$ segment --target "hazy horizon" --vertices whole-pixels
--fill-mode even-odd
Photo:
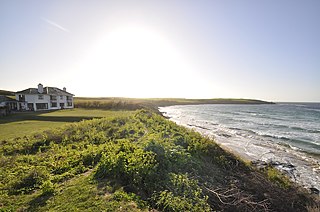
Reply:
[[[235,98],[256,99],[275,102],[320,102],[320,1],[316,0],[301,1],[297,0],[264,0],[260,1],[246,0],[241,1],[229,0],[201,0],[197,1],[177,0],[149,1],[145,0],[135,1],[122,0],[116,1],[80,1],[2,0],[0,4],[0,68],[1,72],[0,89],[16,91],[37,87],[39,82],[46,86],[63,88],[79,97],[110,97],[119,96],[133,98]]]

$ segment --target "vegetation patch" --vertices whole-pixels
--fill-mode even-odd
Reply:
[[[75,109],[69,109],[53,111],[31,112],[22,112],[11,114],[8,116],[0,118],[0,141],[5,140],[14,139],[18,139],[25,136],[31,135],[35,133],[39,133],[41,135],[43,131],[53,129],[69,123],[78,122],[82,120],[89,120],[94,118],[109,117],[127,117],[128,115],[133,113],[133,111],[118,111],[87,109],[82,109],[79,108]]]
[[[109,117],[82,121],[68,124],[63,127],[49,130],[29,136],[1,141],[0,158],[0,210],[7,211],[27,210],[32,211],[72,211],[76,210],[95,211],[109,210],[138,211],[146,211],[154,209],[161,211],[258,211],[264,210],[281,211],[306,211],[307,206],[318,204],[316,200],[293,186],[285,186],[272,171],[266,173],[257,171],[223,150],[213,140],[204,137],[194,131],[181,127],[157,114],[145,109],[134,112],[117,112],[119,116],[114,115]]]

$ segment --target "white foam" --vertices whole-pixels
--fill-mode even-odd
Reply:
[[[242,157],[247,160],[277,161],[281,163],[286,163],[291,164],[296,168],[292,171],[294,175],[292,180],[307,188],[313,187],[320,190],[320,160],[312,157],[302,152],[297,148],[293,146],[288,147],[278,144],[271,140],[273,138],[265,138],[258,135],[254,135],[243,132],[239,132],[239,130],[231,129],[219,125],[214,125],[210,124],[210,120],[200,120],[194,115],[189,118],[187,114],[183,114],[178,110],[173,109],[169,107],[165,107],[160,110],[162,112],[166,111],[166,116],[172,117],[169,119],[179,124],[193,129],[204,135],[214,138],[216,142],[220,144],[221,146]],[[198,127],[195,126],[202,126]]]

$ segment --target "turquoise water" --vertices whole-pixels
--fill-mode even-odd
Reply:
[[[283,170],[289,173],[291,178],[304,186],[308,188],[314,187],[320,190],[320,103],[279,103],[274,105],[188,105],[163,107],[159,108],[162,113],[173,121],[179,124],[193,129],[207,136],[215,138],[217,142],[231,150],[250,160],[267,161],[275,161],[281,164],[286,164],[293,168],[289,170]],[[284,169],[284,166],[279,167],[279,169]]]

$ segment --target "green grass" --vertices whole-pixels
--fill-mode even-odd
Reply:
[[[55,111],[37,112],[25,112],[13,114],[5,117],[0,117],[0,141],[3,140],[26,136],[39,132],[60,127],[68,123],[77,122],[82,120],[95,118],[102,117],[117,117],[126,116],[133,113],[129,111],[121,111],[99,110],[89,109],[91,110],[77,108],[76,109],[60,110]]]
[[[307,195],[298,191],[291,186],[285,188],[269,180],[266,174],[253,169],[219,147],[213,140],[203,137],[198,133],[177,125],[150,111],[142,110],[132,112],[122,111],[73,110],[34,114],[38,118],[43,116],[47,118],[86,117],[107,116],[104,118],[74,122],[57,128],[53,127],[45,132],[39,132],[34,135],[0,141],[0,211],[106,211],[142,211],[154,209],[161,211],[260,211],[266,209],[273,211],[305,211],[305,206],[313,201]]]
[[[110,186],[106,186],[106,190],[100,189],[92,178],[91,171],[78,176],[71,180],[64,183],[60,185],[56,188],[56,194],[52,196],[39,203],[31,205],[32,209],[40,211],[106,211],[115,211],[121,207],[122,211],[139,211],[137,203],[120,188],[115,190]],[[122,195],[121,199],[117,199],[117,195]]]

